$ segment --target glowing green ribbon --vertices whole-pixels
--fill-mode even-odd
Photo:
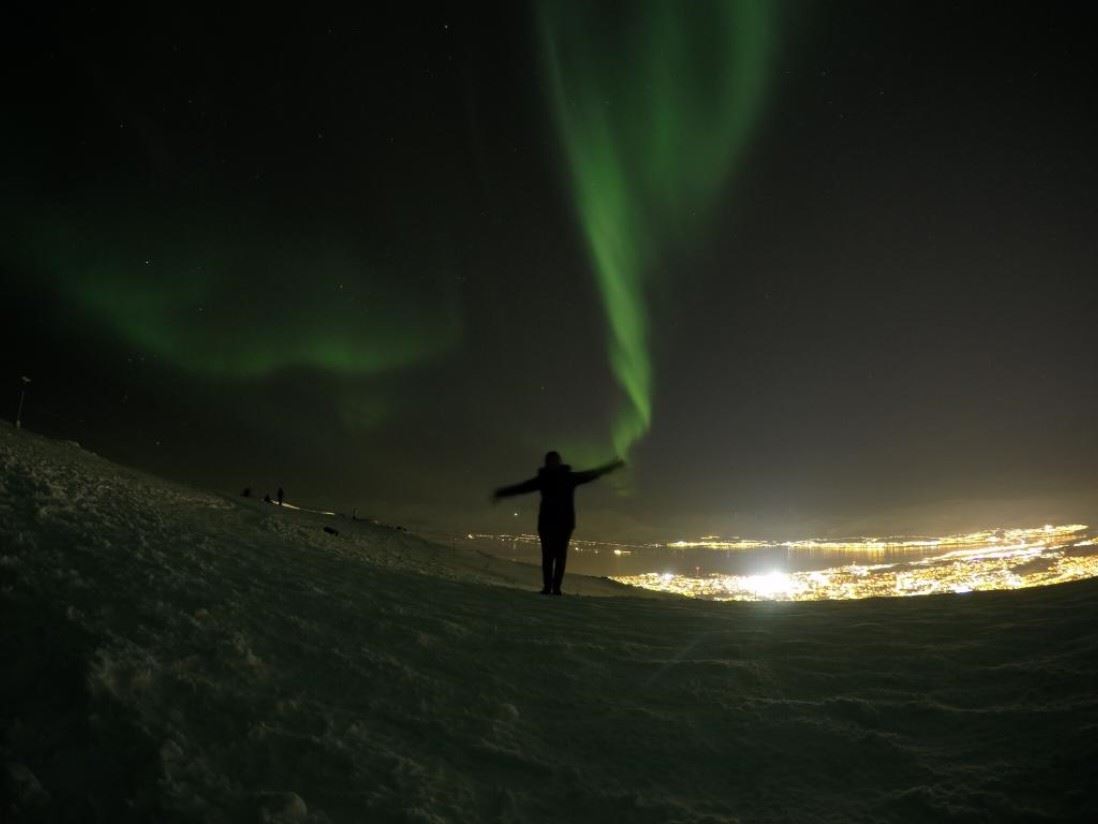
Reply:
[[[696,231],[747,142],[765,90],[773,28],[772,5],[762,0],[727,0],[723,2],[634,2],[613,8],[589,2],[542,2],[540,20],[554,112],[569,164],[577,211],[589,245],[607,319],[609,362],[626,400],[614,423],[611,440],[621,456],[651,427],[653,378],[645,284],[672,240]]]

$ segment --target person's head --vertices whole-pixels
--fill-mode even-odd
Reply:
[[[563,463],[560,454],[556,451],[548,451],[545,456],[544,461],[546,468],[551,468],[558,467]]]

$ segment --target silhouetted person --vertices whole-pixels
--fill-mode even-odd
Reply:
[[[269,493],[265,493],[263,500],[268,503],[273,503]]]
[[[543,588],[541,594],[560,595],[569,541],[575,526],[574,497],[575,487],[594,480],[624,465],[623,461],[617,460],[595,469],[574,473],[570,466],[562,463],[560,454],[552,450],[546,454],[544,466],[538,470],[538,476],[522,483],[496,489],[493,496],[494,500],[536,491],[541,493],[538,521],[538,530],[542,551]]]
[[[251,497],[251,487],[246,487],[241,491],[241,496],[246,498]]]
[[[284,491],[282,487],[279,487],[277,491],[277,502],[279,506],[282,506],[284,501]]]

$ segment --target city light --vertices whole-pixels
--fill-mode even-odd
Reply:
[[[999,590],[1049,585],[1098,576],[1098,542],[1086,536],[1084,524],[1023,529],[992,530],[931,540],[885,541],[872,540],[845,542],[798,541],[781,545],[800,549],[815,548],[859,550],[938,547],[949,548],[944,553],[888,563],[843,565],[822,570],[785,572],[774,571],[764,575],[735,575],[715,573],[703,576],[652,574],[617,576],[613,579],[625,584],[709,600],[839,600]],[[693,545],[714,545],[714,541]],[[762,541],[762,546],[775,546]]]
[[[665,544],[670,548],[735,549],[749,549],[778,546],[796,549],[814,549],[836,551],[850,550],[857,551],[920,549],[948,546],[978,546],[992,544],[1012,544],[1040,540],[1047,541],[1062,540],[1087,530],[1087,526],[1079,523],[1059,526],[1047,525],[1040,527],[1024,529],[1015,528],[986,530],[935,538],[855,538],[844,540],[830,540],[810,539],[786,541],[750,540],[736,538],[726,539],[716,536],[707,536],[693,541],[681,540]]]

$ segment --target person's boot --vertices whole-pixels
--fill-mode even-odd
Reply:
[[[554,573],[551,589],[553,595],[562,595],[561,587],[562,589],[563,570],[558,568]]]

